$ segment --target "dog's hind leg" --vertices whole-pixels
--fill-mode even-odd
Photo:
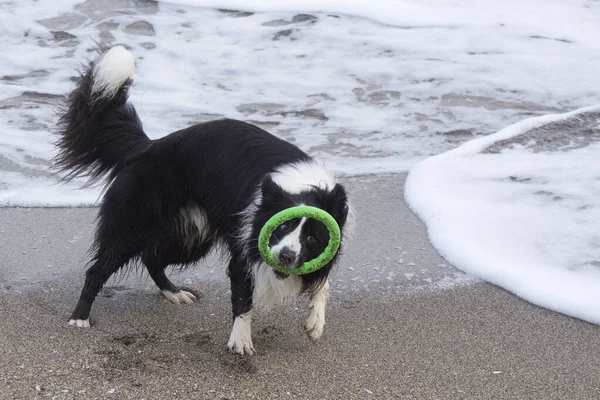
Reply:
[[[132,259],[139,256],[149,238],[154,235],[151,219],[146,216],[150,214],[147,203],[135,203],[129,200],[124,187],[132,188],[128,181],[120,176],[108,190],[106,194],[98,216],[98,226],[94,244],[95,254],[92,260],[91,266],[86,272],[86,279],[78,303],[68,323],[79,327],[89,327],[89,316],[92,305],[97,295],[109,278]]]
[[[231,297],[234,322],[228,344],[230,350],[241,355],[252,355],[255,350],[253,346],[251,331],[252,309],[253,284],[251,274],[246,270],[247,265],[246,262],[232,257],[228,269],[228,273],[231,283]]]
[[[144,256],[143,261],[146,266],[151,277],[163,295],[170,301],[175,304],[190,304],[197,300],[197,297],[193,294],[187,291],[182,290],[172,283],[165,274],[166,263],[161,263],[155,258]]]
[[[142,261],[146,266],[151,277],[165,298],[175,304],[189,304],[198,300],[195,295],[187,291],[182,290],[170,281],[165,272],[166,267],[172,264],[185,265],[189,265],[197,261],[206,256],[214,244],[214,240],[208,239],[203,241],[195,240],[187,245],[179,238],[175,239],[167,234],[156,240],[144,250],[142,257]]]
[[[97,295],[110,276],[116,272],[130,260],[133,254],[126,254],[115,251],[115,247],[102,246],[98,251],[93,264],[86,272],[86,277],[83,289],[76,307],[73,312],[69,321],[69,325],[86,328],[90,326],[89,321],[90,310]]]
[[[164,297],[166,298],[174,304],[190,304],[198,300],[196,296],[190,292],[180,289],[171,282],[166,276],[163,268],[162,270],[151,272],[150,274],[152,278],[159,288]]]

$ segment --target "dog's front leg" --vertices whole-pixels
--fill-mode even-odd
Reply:
[[[241,355],[252,355],[255,351],[252,341],[251,325],[252,317],[252,296],[253,290],[251,274],[246,272],[246,262],[236,261],[233,257],[228,268],[228,273],[231,283],[231,296],[233,316],[233,325],[228,345],[230,350]]]
[[[308,305],[309,312],[305,322],[305,329],[309,337],[314,341],[318,341],[322,336],[325,324],[325,311],[329,296],[329,284],[327,280],[319,289],[318,289],[311,294]]]
[[[242,355],[252,355],[255,351],[252,341],[251,329],[252,310],[234,317],[234,321],[228,344],[229,349],[233,352]]]

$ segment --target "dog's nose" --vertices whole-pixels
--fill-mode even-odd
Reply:
[[[284,266],[288,267],[292,265],[296,259],[296,253],[287,247],[285,247],[279,252],[279,256],[278,256],[280,263]]]

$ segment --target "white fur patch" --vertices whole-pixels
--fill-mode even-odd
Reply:
[[[208,229],[208,219],[206,213],[196,205],[193,204],[181,209],[181,222],[182,234],[187,245],[191,247],[197,238],[201,242],[208,237],[209,230]]]
[[[250,240],[252,233],[252,226],[254,218],[262,199],[262,194],[259,186],[255,191],[251,202],[240,214],[241,219],[240,224],[240,228],[237,233],[236,239],[239,247],[243,254],[247,257],[250,245]]]
[[[281,250],[286,247],[295,253],[296,253],[297,258],[302,250],[301,235],[302,228],[307,219],[308,218],[302,218],[299,224],[294,231],[291,232],[284,236],[276,245],[271,247],[271,251],[277,259]]]
[[[196,296],[189,292],[185,291],[173,292],[169,290],[162,290],[161,292],[165,298],[166,298],[170,301],[175,304],[180,304],[184,303],[186,304],[190,304],[197,300]]]
[[[89,328],[90,326],[89,319],[82,320],[80,319],[77,320],[71,319],[68,324],[72,326],[75,326],[79,328]]]
[[[316,341],[321,338],[325,324],[325,311],[329,296],[329,282],[326,280],[322,287],[313,293],[310,297],[308,305],[309,312],[305,322],[305,329],[308,335],[312,340]]]
[[[343,252],[345,247],[346,247],[349,240],[352,239],[356,229],[356,216],[354,212],[354,209],[351,204],[349,199],[347,203],[348,207],[348,212],[346,221],[344,225],[343,232],[342,243],[342,248],[341,252]]]
[[[269,309],[282,302],[295,301],[300,294],[302,289],[302,279],[296,275],[291,275],[284,279],[281,279],[276,276],[272,268],[261,262],[254,265],[252,270],[254,279],[254,284],[253,303],[257,308],[264,309]]]
[[[228,344],[228,348],[233,352],[243,355],[252,355],[255,351],[252,341],[251,331],[252,310],[235,318]]]
[[[327,169],[324,164],[312,161],[301,162],[283,165],[271,174],[273,181],[281,187],[285,191],[292,194],[296,194],[310,190],[315,187],[330,191],[334,188],[336,181],[334,174]]]
[[[115,95],[121,86],[133,75],[135,68],[134,56],[126,49],[122,46],[115,46],[102,55],[96,63],[93,72],[93,85],[92,92],[101,97],[105,97],[109,98]]]

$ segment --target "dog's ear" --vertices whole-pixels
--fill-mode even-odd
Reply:
[[[340,225],[344,224],[347,218],[348,214],[348,201],[346,193],[344,187],[337,183],[327,196],[326,204],[327,210],[336,220]]]
[[[270,175],[263,180],[261,189],[263,202],[276,200],[284,197],[284,193],[282,188],[271,179]]]

